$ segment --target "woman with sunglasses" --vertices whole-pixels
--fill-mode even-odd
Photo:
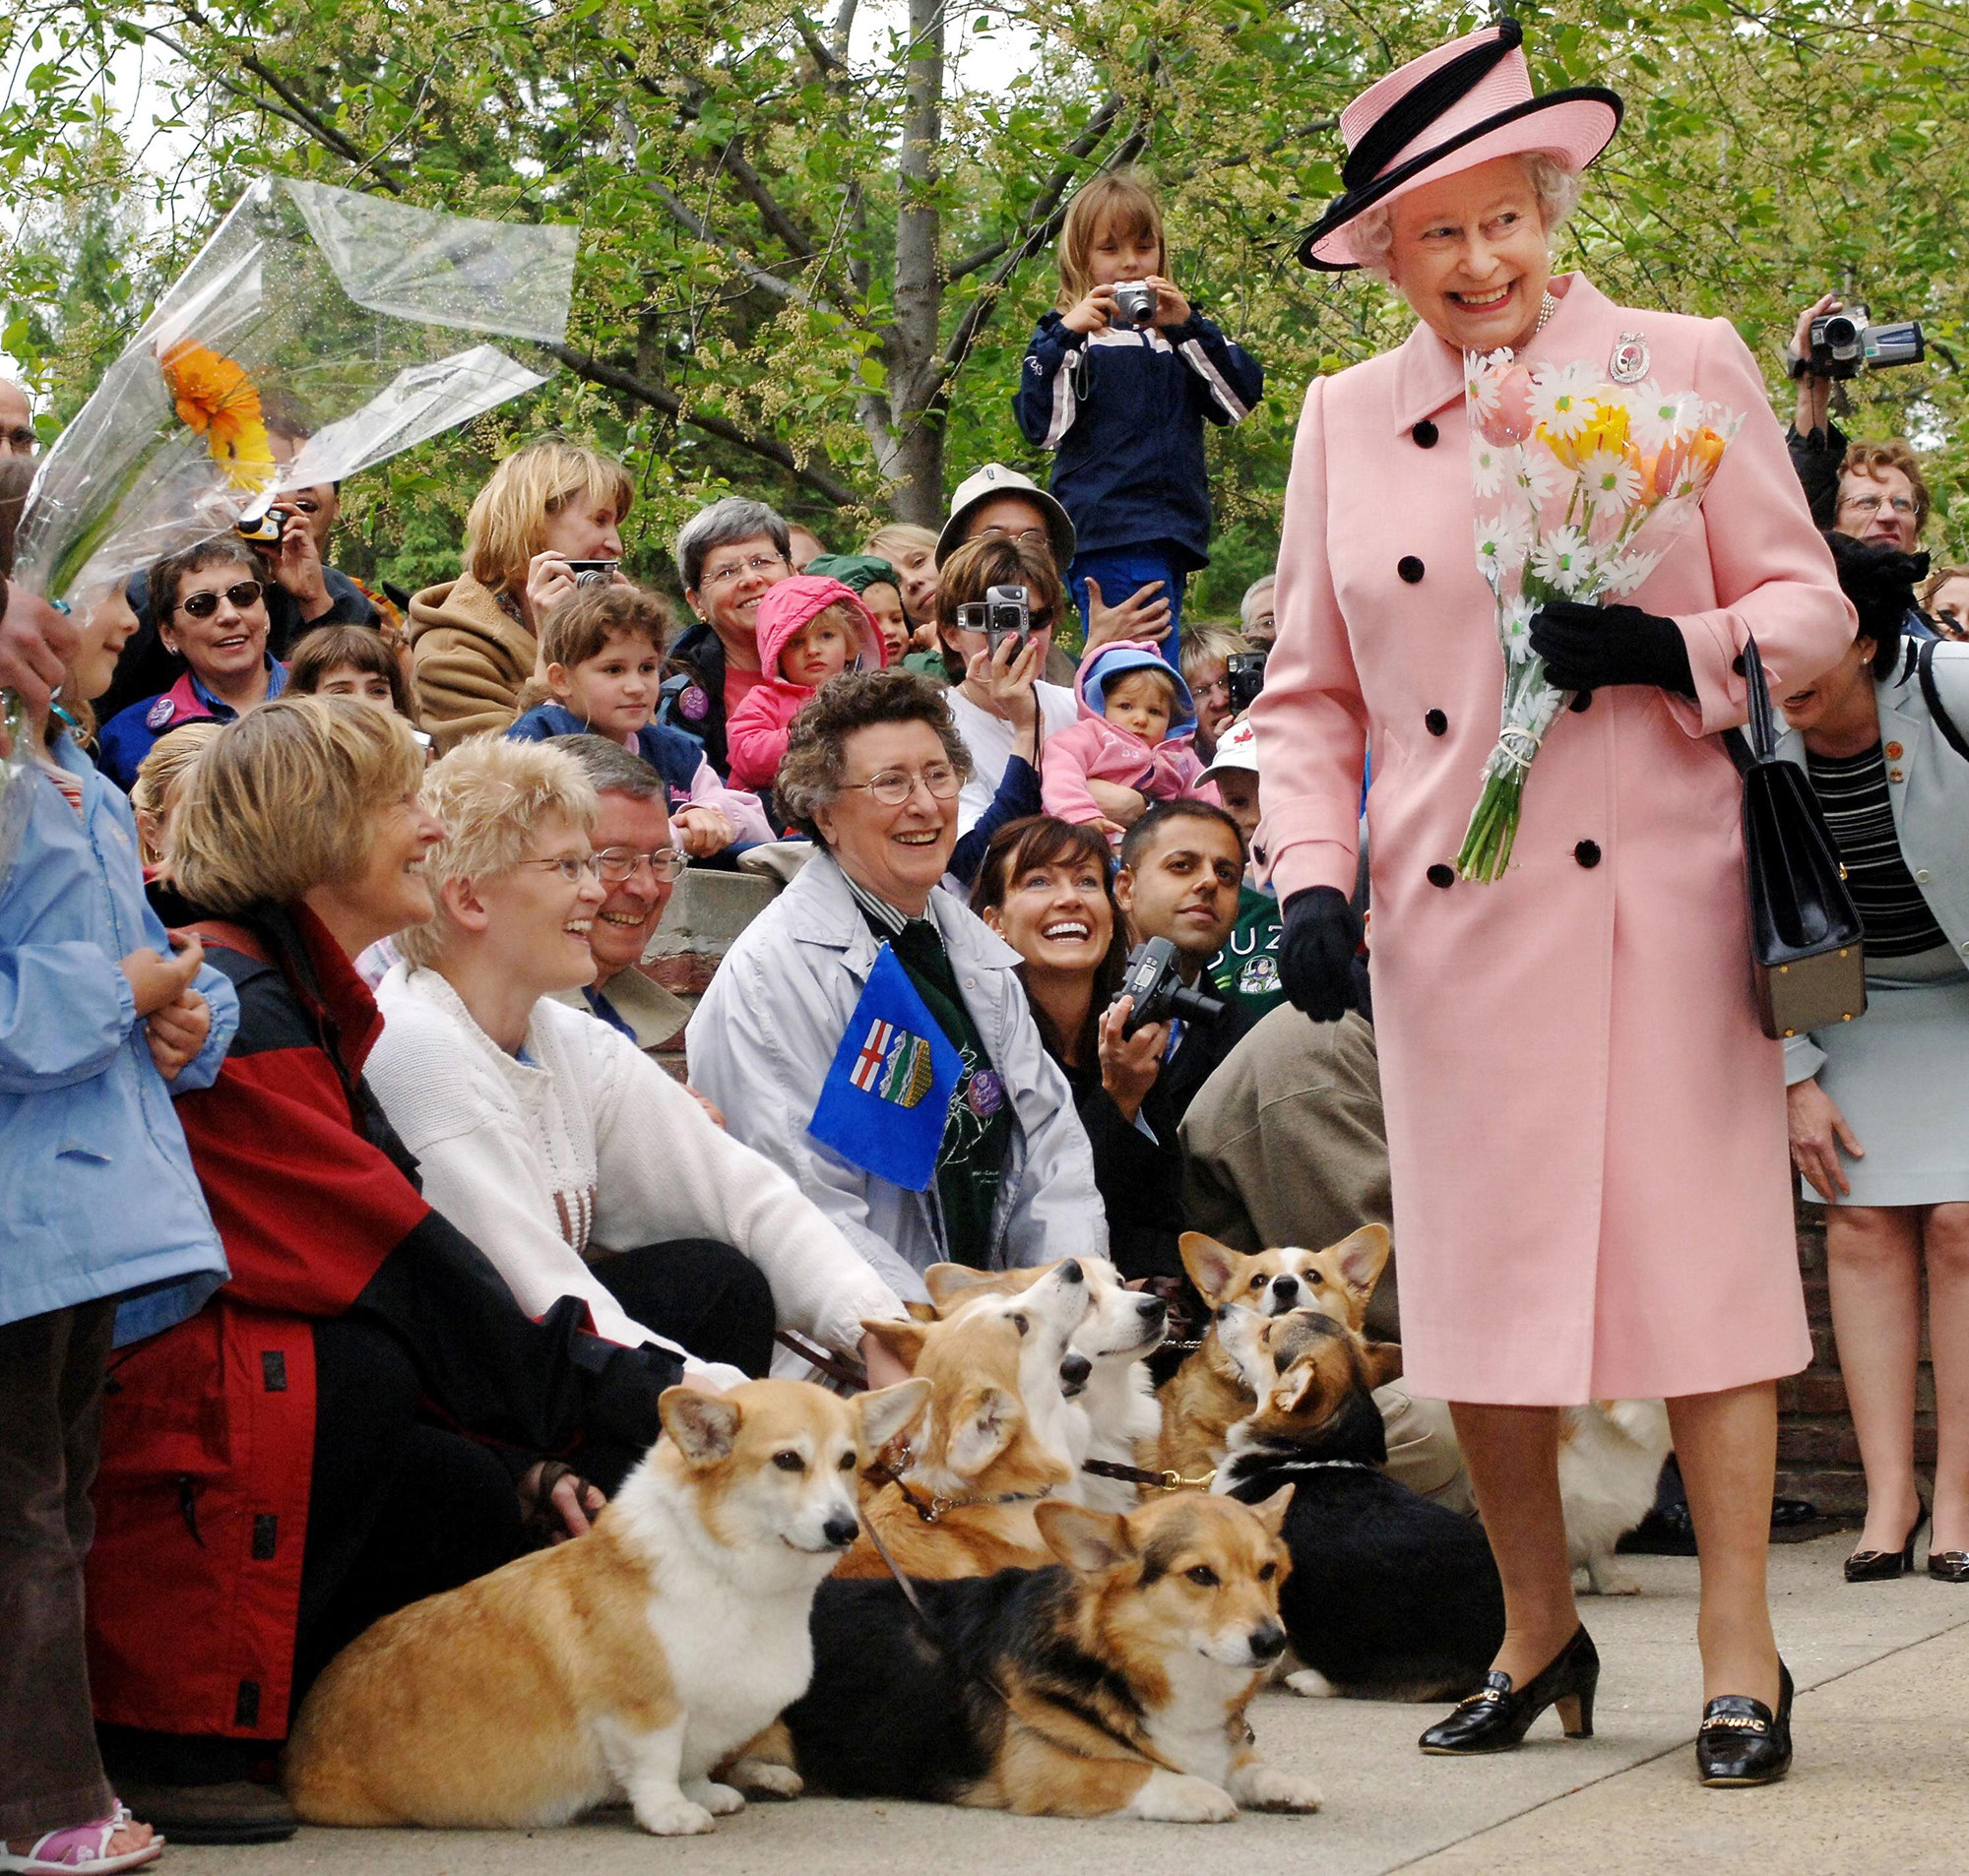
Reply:
[[[598,794],[577,759],[561,748],[483,734],[459,745],[430,769],[422,799],[448,836],[421,863],[436,915],[398,934],[399,959],[377,988],[385,1026],[365,1072],[385,1113],[419,1164],[425,1200],[485,1253],[528,1315],[540,1316],[565,1295],[582,1300],[597,1334],[623,1344],[663,1344],[684,1354],[686,1365],[764,1375],[781,1326],[842,1355],[860,1353],[863,1318],[901,1317],[903,1305],[794,1183],[715,1125],[698,1102],[616,1028],[554,999],[595,979],[592,927],[623,881],[650,869],[672,876],[678,856],[666,839],[646,852],[614,844],[597,853]]]
[[[1064,1076],[1047,1051],[1018,974],[1020,957],[940,886],[956,844],[959,796],[973,765],[941,690],[919,674],[894,668],[838,675],[794,719],[777,789],[783,812],[823,848],[735,942],[691,1020],[688,1045],[694,1084],[727,1113],[731,1131],[788,1171],[899,1296],[923,1298],[922,1271],[942,1260],[993,1270],[1105,1252],[1108,1235],[1089,1146]],[[863,993],[885,946],[961,1064],[923,1188],[903,1185],[816,1139],[808,1129],[851,1024],[869,1036],[888,1001],[861,1012]]]
[[[272,576],[264,559],[251,545],[221,535],[159,561],[151,569],[147,580],[161,644],[187,667],[170,689],[127,706],[105,723],[99,735],[100,767],[126,790],[133,784],[139,765],[159,738],[187,722],[206,719],[223,722],[282,693],[286,681],[286,668],[268,653],[270,621],[265,599]]]

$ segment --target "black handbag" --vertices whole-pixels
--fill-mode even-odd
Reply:
[[[1743,829],[1749,904],[1754,993],[1763,1033],[1782,1039],[1854,1019],[1867,1010],[1862,923],[1845,883],[1845,872],[1805,769],[1777,755],[1778,723],[1755,641],[1747,639],[1744,659],[1749,702],[1748,736],[1734,731],[1725,738],[1744,779]]]

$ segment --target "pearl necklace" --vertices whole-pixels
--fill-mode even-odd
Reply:
[[[1541,307],[1533,334],[1534,341],[1541,335],[1550,321],[1558,309],[1559,302],[1548,291],[1543,295]],[[1508,355],[1516,357],[1522,348],[1514,349],[1507,348]]]

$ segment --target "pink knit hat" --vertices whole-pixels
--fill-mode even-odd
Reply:
[[[1546,153],[1571,171],[1582,169],[1603,152],[1619,128],[1623,106],[1618,94],[1601,87],[1579,87],[1534,96],[1518,22],[1508,19],[1437,47],[1384,76],[1343,109],[1339,126],[1350,153],[1341,172],[1345,191],[1301,238],[1297,251],[1303,265],[1324,271],[1345,271],[1359,266],[1349,239],[1348,226],[1365,210],[1507,155]]]
[[[759,600],[754,616],[761,670],[770,678],[780,678],[779,659],[788,643],[820,613],[834,605],[844,605],[858,624],[861,640],[860,662],[863,669],[879,668],[887,663],[886,647],[874,620],[858,594],[846,585],[831,578],[797,575],[774,584]]]

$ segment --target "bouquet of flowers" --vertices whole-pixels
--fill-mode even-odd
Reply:
[[[1521,365],[1509,350],[1465,356],[1477,558],[1494,598],[1504,668],[1501,724],[1457,862],[1463,878],[1494,882],[1508,866],[1528,774],[1543,738],[1570,696],[1554,688],[1530,643],[1530,624],[1542,604],[1557,599],[1587,602],[1631,594],[1649,578],[1673,540],[1691,520],[1742,418],[1687,393],[1668,392],[1650,382],[1620,386],[1593,363]]]
[[[459,330],[557,344],[565,335],[579,228],[470,220],[298,179],[264,179],[251,186],[168,291],[41,462],[18,534],[15,580],[56,603],[85,603],[160,557],[262,517],[282,492],[339,480],[543,384],[544,375],[483,342],[458,349]],[[15,852],[30,794],[19,782],[27,751],[17,699],[4,699],[14,751],[0,766],[0,874]]]

